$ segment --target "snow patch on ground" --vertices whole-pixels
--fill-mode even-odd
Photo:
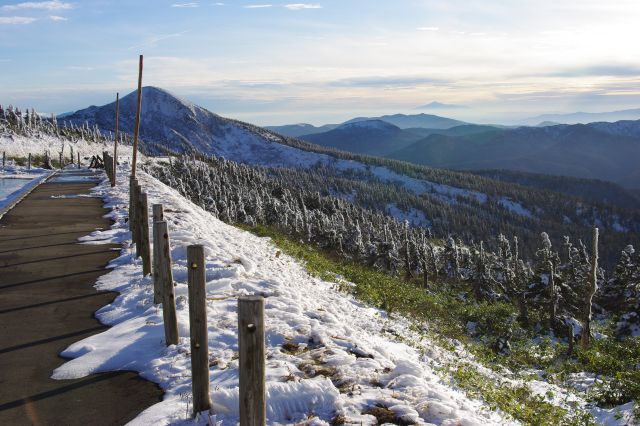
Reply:
[[[501,197],[497,202],[506,209],[518,215],[523,216],[529,218],[534,217],[531,211],[523,206],[518,202],[512,200],[506,197]]]
[[[423,212],[414,208],[411,208],[406,211],[400,209],[394,204],[387,204],[387,213],[395,218],[399,221],[408,221],[412,225],[418,227],[430,227],[432,223],[428,220]]]
[[[112,189],[105,180],[92,193],[105,197],[115,223],[111,229],[94,232],[82,240],[86,243],[115,242],[124,244],[121,255],[109,265],[112,271],[99,279],[97,288],[121,293],[113,303],[99,310],[96,317],[113,328],[72,345],[61,355],[75,358],[55,370],[53,377],[58,379],[82,377],[95,372],[114,370],[133,370],[158,383],[166,392],[163,401],[144,411],[132,424],[205,424],[209,419],[191,419],[189,408],[191,380],[190,375],[186,248],[190,244],[204,244],[206,252],[211,395],[215,414],[210,420],[223,425],[234,425],[238,422],[237,296],[255,294],[266,296],[266,315],[268,424],[292,424],[316,415],[318,424],[327,424],[337,414],[357,423],[376,424],[372,416],[360,414],[366,408],[382,403],[400,418],[420,424],[473,425],[505,424],[512,423],[478,401],[471,400],[442,380],[436,371],[446,352],[411,329],[410,322],[401,318],[389,319],[384,312],[367,306],[337,290],[335,284],[313,278],[293,259],[280,253],[269,241],[225,224],[183,198],[175,191],[142,172],[138,177],[149,196],[149,204],[163,202],[170,232],[180,338],[178,345],[165,348],[162,321],[162,306],[154,306],[152,279],[142,277],[140,261],[134,259],[126,224],[128,199],[128,173],[122,168],[117,188]],[[417,342],[418,347],[410,346],[400,340]]]

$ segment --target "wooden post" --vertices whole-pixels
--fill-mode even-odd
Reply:
[[[154,270],[154,277],[161,292],[161,302],[163,306],[163,314],[166,346],[178,344],[178,330],[173,279],[171,265],[171,257],[168,230],[166,221],[155,221],[153,225],[154,251],[154,263],[157,265]]]
[[[80,154],[78,151],[77,156],[77,163],[79,169],[81,165],[80,158]]]
[[[7,152],[3,151],[2,164],[3,170],[5,169],[6,157],[6,153]]]
[[[31,168],[31,153],[29,153],[28,156],[28,170],[32,169]]]
[[[154,291],[154,304],[159,304],[163,302],[163,293],[162,270],[163,266],[161,264],[162,261],[160,252],[161,248],[161,241],[160,243],[161,236],[158,229],[158,223],[161,221],[156,221],[154,216],[152,227],[153,247],[152,265],[153,269]]]
[[[162,254],[158,251],[162,249],[160,243],[161,234],[158,234],[156,227],[159,222],[163,221],[163,208],[162,204],[155,204],[152,206],[153,216],[153,256],[154,290],[154,303],[158,304],[163,302],[163,288],[164,286],[162,282],[161,271],[163,267],[160,263],[164,260],[161,259]]]
[[[256,296],[241,297],[238,301],[238,311],[239,379],[240,426],[264,426],[266,422],[265,373],[265,349],[264,326],[264,298]]]
[[[116,95],[116,101],[115,124],[115,133],[114,142],[113,165],[113,177],[112,181],[111,186],[114,187],[116,183],[117,156],[118,138],[119,113],[119,92]]]
[[[143,275],[145,276],[152,273],[151,264],[150,242],[149,235],[149,225],[148,202],[148,198],[146,193],[141,191],[139,195],[139,206],[138,213],[139,215],[138,219],[140,230],[139,238],[140,242],[140,256],[142,257],[143,267]]]
[[[136,187],[138,186],[137,179],[132,177],[130,180],[130,193],[129,216],[129,229],[132,234],[132,242],[135,243],[137,242],[137,231],[138,231],[136,222],[137,204]]]
[[[153,204],[152,207],[153,216],[153,220],[154,222],[159,221],[164,221],[163,206],[162,204]]]
[[[103,151],[103,160],[105,171],[106,174],[110,181],[111,181],[110,168],[109,170],[108,161],[108,155],[107,151]]]
[[[211,409],[211,402],[209,392],[209,363],[206,302],[205,277],[204,249],[202,245],[192,245],[187,247],[189,311],[190,321],[190,335],[192,378],[193,408],[194,414]]]
[[[134,222],[135,229],[136,257],[137,258],[141,256],[141,216],[140,201],[141,187],[137,182],[134,188],[134,197],[135,206],[134,204],[135,216],[135,224]]]
[[[63,167],[63,154],[61,151],[59,154],[59,168],[62,169]]]
[[[137,155],[139,132],[140,120],[141,108],[142,86],[143,57],[143,55],[139,55],[139,76],[138,80],[137,101],[136,124],[135,122],[134,137],[133,152],[131,174],[134,178],[136,174]]]

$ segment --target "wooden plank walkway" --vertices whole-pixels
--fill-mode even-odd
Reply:
[[[58,354],[70,344],[106,329],[94,317],[94,312],[114,299],[115,293],[96,291],[93,286],[98,277],[104,274],[106,264],[119,254],[115,245],[77,245],[77,239],[98,228],[109,228],[110,221],[102,217],[106,212],[100,199],[73,195],[87,193],[96,184],[86,179],[92,177],[88,173],[66,172],[58,179],[53,179],[37,188],[0,220],[0,425],[105,425],[124,424],[146,408],[160,400],[163,394],[158,387],[131,372],[99,374],[76,380],[57,381],[50,378],[53,370],[65,361]]]

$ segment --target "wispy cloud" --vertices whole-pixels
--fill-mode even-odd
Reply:
[[[439,27],[431,26],[422,26],[424,27],[420,27],[416,28],[416,30],[421,31],[429,31],[434,32],[439,30]]]
[[[314,9],[320,9],[323,7],[319,4],[310,4],[300,3],[296,3],[294,4],[286,4],[284,7],[290,10],[295,10]]]
[[[59,10],[72,9],[73,5],[70,3],[62,2],[58,0],[52,0],[54,1],[32,2],[24,2],[11,5],[6,5],[2,6],[2,10],[9,11],[29,9],[54,10]]]
[[[167,34],[161,35],[154,35],[150,37],[143,42],[129,47],[127,48],[130,50],[142,47],[155,46],[159,42],[168,39],[179,37],[188,32],[186,30],[176,33]]]
[[[54,15],[50,16],[49,15],[49,19],[53,21],[59,22],[60,21],[67,21],[68,19],[68,18],[60,16]]]
[[[199,7],[199,3],[195,2],[190,2],[186,3],[175,3],[170,6],[173,8],[195,8]]]
[[[255,4],[253,5],[246,5],[242,7],[248,9],[269,8],[273,6],[270,4]]]
[[[82,66],[67,66],[66,69],[73,71],[91,71],[95,69],[94,67]]]
[[[221,2],[215,2],[217,3],[213,3],[212,5],[217,6],[223,6],[226,4]]]
[[[21,25],[30,24],[37,20],[36,18],[26,17],[15,16],[11,17],[0,17],[0,25]]]

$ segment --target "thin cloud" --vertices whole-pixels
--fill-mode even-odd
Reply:
[[[319,4],[310,4],[300,3],[296,3],[294,4],[286,4],[284,7],[290,10],[295,10],[314,9],[320,9],[323,7]]]
[[[181,32],[162,35],[155,35],[151,37],[145,41],[139,44],[128,47],[129,51],[130,50],[142,47],[155,46],[159,42],[168,39],[173,38],[180,37],[188,31],[186,30]]]
[[[30,24],[37,20],[36,18],[26,17],[15,16],[11,17],[0,17],[0,25],[23,25]]]
[[[217,6],[223,6],[226,4],[221,2],[215,2],[217,3],[213,3],[212,5]]]
[[[34,2],[25,2],[12,5],[8,5],[2,6],[2,10],[11,11],[29,9],[54,10],[59,10],[72,9],[73,5],[70,3],[61,2],[57,0],[52,1]]]
[[[49,17],[50,20],[58,22],[63,21],[67,21],[68,19],[68,18],[60,16],[54,15],[50,16]]]
[[[199,3],[195,2],[191,2],[187,3],[175,3],[170,6],[173,8],[195,8],[199,7]]]
[[[268,4],[256,4],[254,5],[246,5],[242,7],[248,9],[269,8],[273,6],[274,5]]]
[[[439,27],[429,26],[425,26],[427,27],[420,27],[416,28],[416,30],[421,31],[430,31],[432,32],[439,31]]]

